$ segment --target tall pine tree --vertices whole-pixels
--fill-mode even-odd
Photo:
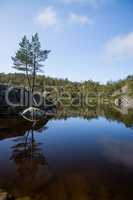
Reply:
[[[32,92],[34,92],[35,82],[37,72],[42,72],[43,70],[44,65],[42,63],[47,59],[48,55],[50,52],[50,50],[43,50],[41,49],[41,45],[39,39],[38,33],[36,33],[36,34],[32,36],[31,46],[32,58],[32,73],[33,77],[32,82]]]
[[[19,50],[16,52],[15,57],[12,57],[13,63],[13,68],[17,69],[19,71],[24,72],[26,73],[26,77],[28,82],[29,87],[31,88],[31,85],[29,73],[31,72],[32,68],[31,69],[32,64],[31,49],[31,45],[29,41],[26,36],[24,36],[19,44]]]
[[[43,50],[41,49],[41,45],[39,39],[38,33],[37,33],[32,36],[32,40],[30,43],[26,36],[23,37],[21,42],[19,44],[19,50],[16,52],[15,57],[12,57],[13,63],[13,68],[17,69],[18,71],[25,72],[28,82],[29,88],[30,88],[33,94],[34,91],[36,78],[37,72],[41,72],[44,70],[42,70],[44,66],[43,63],[47,58],[49,53],[50,53],[50,50]],[[32,75],[32,84],[30,78]]]

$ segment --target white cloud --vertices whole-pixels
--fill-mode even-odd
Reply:
[[[82,15],[74,13],[71,13],[69,14],[65,17],[62,16],[62,18],[57,14],[59,14],[57,10],[53,7],[49,6],[50,7],[47,7],[36,16],[35,21],[36,23],[40,25],[46,29],[53,28],[55,30],[62,30],[65,25],[66,27],[66,24],[72,23],[76,25],[77,24],[83,24],[81,25],[88,24],[93,24],[93,20],[87,16],[86,15]]]
[[[107,42],[107,44],[105,46],[104,55],[106,60],[110,61],[108,62],[116,61],[120,61],[129,59],[133,58],[133,32],[129,33],[128,34],[114,37],[111,41]]]
[[[73,23],[86,24],[93,24],[93,20],[87,16],[85,15],[81,15],[74,13],[70,13],[69,17],[69,21]]]
[[[47,29],[48,28],[53,28],[53,27],[57,29],[59,25],[59,19],[57,13],[58,12],[54,9],[55,8],[50,6],[46,8],[41,12],[39,13],[35,20],[35,21],[41,25],[45,28]]]
[[[123,140],[119,141],[113,138],[111,138],[107,136],[104,139],[104,136],[101,140],[100,138],[99,144],[100,143],[103,149],[103,153],[107,159],[108,160],[111,162],[116,163],[121,163],[123,166],[132,168],[133,166],[133,155],[132,157],[133,151],[133,147],[132,142],[127,140]]]

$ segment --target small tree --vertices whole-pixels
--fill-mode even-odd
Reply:
[[[37,72],[42,72],[42,68],[45,66],[41,63],[43,62],[47,59],[48,55],[50,52],[50,50],[43,50],[41,49],[41,45],[40,43],[38,34],[36,32],[36,34],[32,36],[32,39],[31,44],[25,35],[24,37],[23,37],[21,42],[19,44],[19,50],[16,52],[15,57],[12,57],[13,63],[14,64],[13,68],[17,69],[18,71],[25,72],[28,82],[29,88],[30,88],[33,94],[34,90],[36,77]],[[30,78],[32,74],[32,84]]]
[[[31,47],[32,63],[32,76],[33,74],[32,83],[32,92],[34,92],[35,82],[37,72],[42,72],[43,70],[41,69],[45,66],[41,63],[43,62],[47,59],[48,55],[50,52],[50,50],[43,50],[41,49],[41,45],[39,39],[38,33],[36,33],[36,34],[32,36]]]
[[[31,45],[29,41],[26,36],[24,36],[19,44],[19,50],[16,52],[15,57],[12,57],[14,67],[13,65],[13,69],[14,68],[18,70],[18,71],[25,72],[26,74],[26,75],[28,82],[29,87],[31,88],[30,77],[29,78],[29,73],[31,70],[32,59],[31,58]]]

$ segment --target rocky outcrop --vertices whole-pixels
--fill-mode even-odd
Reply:
[[[128,93],[128,86],[126,85],[124,86],[118,90],[116,90],[113,94],[113,96],[124,95]]]
[[[17,87],[11,86],[4,84],[0,84],[0,107],[5,106],[11,106],[8,104],[14,104],[14,107],[16,104],[16,106],[23,103],[25,106],[26,100],[27,96],[28,98],[29,93],[27,89],[23,87]],[[9,103],[8,101],[9,99]]]
[[[121,106],[127,108],[133,108],[133,98],[130,96],[128,96],[129,90],[128,91],[128,86],[126,85],[124,86],[120,89],[114,92],[113,97],[116,97],[115,103],[117,106]]]

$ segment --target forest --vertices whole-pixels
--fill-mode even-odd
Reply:
[[[61,90],[68,91],[73,95],[79,92],[90,93],[99,93],[107,96],[111,96],[117,91],[119,91],[119,94],[122,93],[122,89],[124,86],[128,86],[127,87],[126,95],[131,96],[133,95],[133,74],[131,77],[131,75],[122,80],[119,80],[115,82],[111,81],[110,81],[105,84],[101,84],[92,80],[85,81],[81,83],[82,82],[74,82],[70,81],[67,79],[62,79],[49,77],[42,75],[37,75],[36,80],[35,90],[38,91],[42,92],[46,89],[52,90],[54,87],[54,90],[61,91]],[[28,87],[28,82],[24,73],[7,73],[9,74],[4,73],[0,73],[0,84],[7,84],[13,86],[17,86]]]

